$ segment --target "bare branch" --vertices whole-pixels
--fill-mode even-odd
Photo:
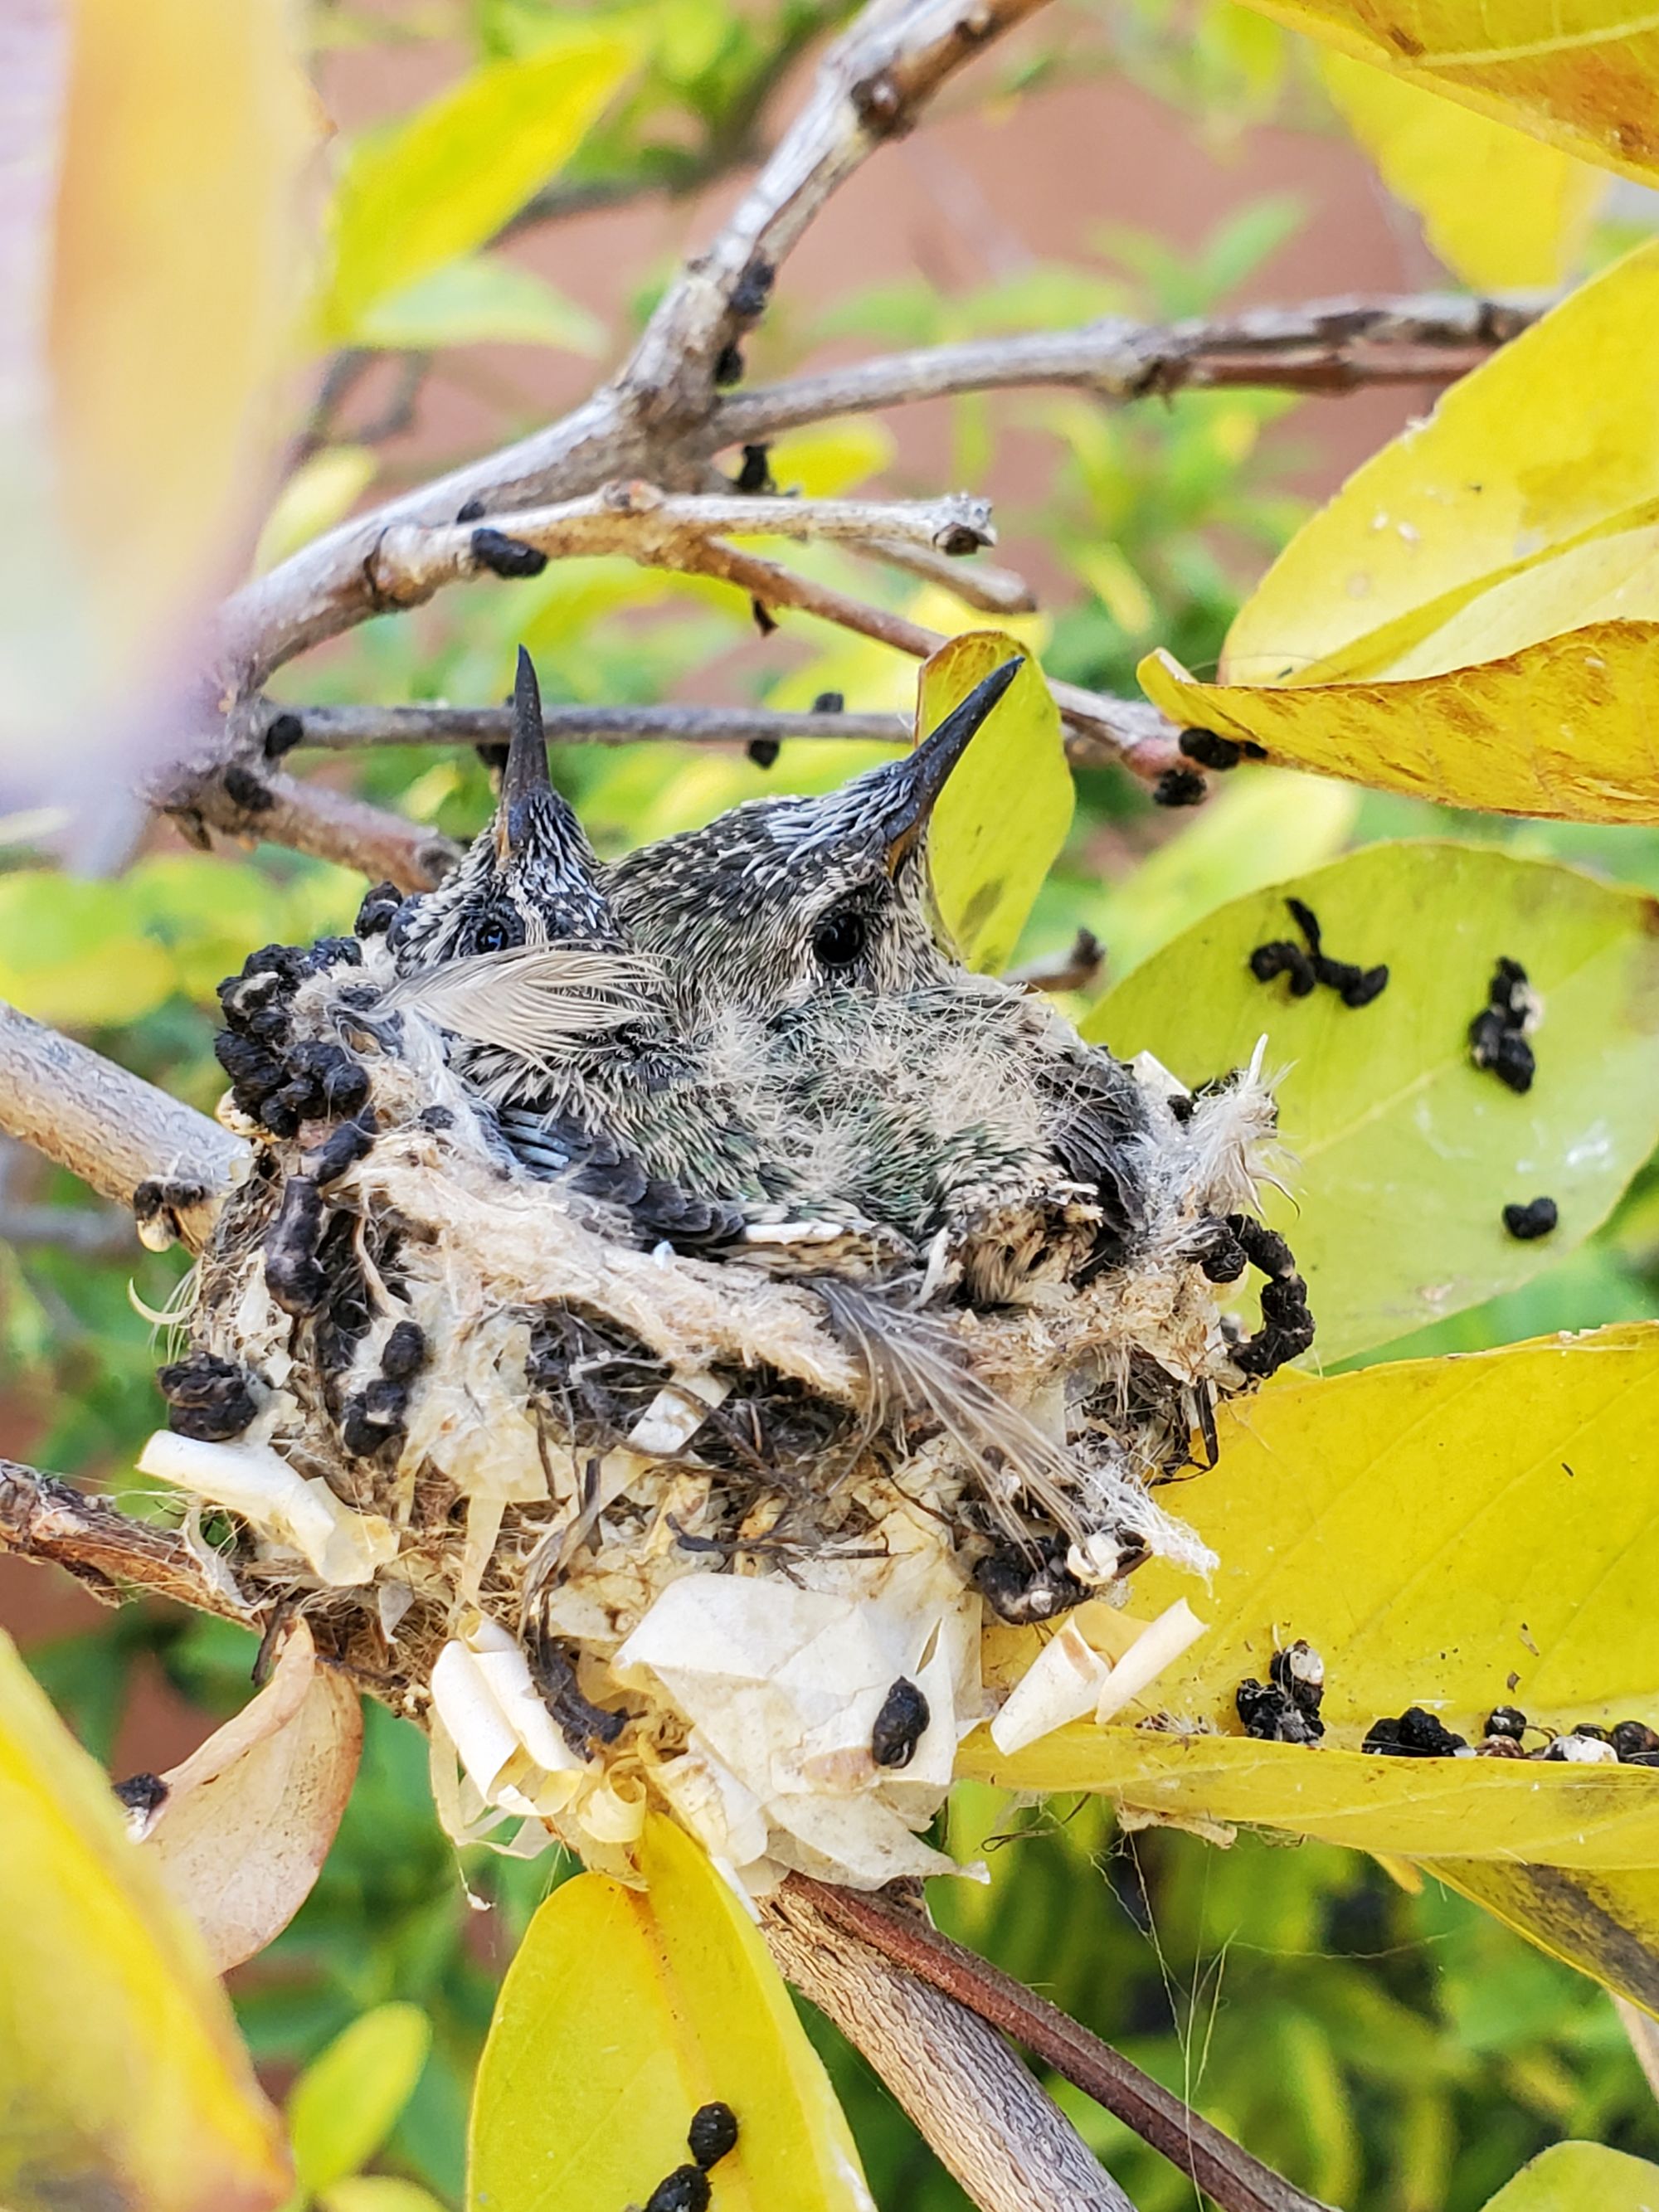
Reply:
[[[957,557],[933,549],[884,539],[873,539],[865,544],[853,544],[848,550],[862,557],[869,557],[946,588],[964,603],[983,612],[1008,615],[1035,611],[1039,605],[1035,592],[1024,578],[1013,571],[988,563],[960,563]]]
[[[818,1886],[793,1877],[761,1906],[763,1931],[784,1975],[829,2017],[876,2069],[941,2160],[983,2212],[1134,2212],[1128,2199],[1001,2038],[956,2002],[894,1964],[823,1910]]]
[[[823,60],[811,94],[709,252],[682,270],[619,377],[559,422],[335,529],[245,588],[222,610],[208,689],[212,696],[243,697],[295,652],[393,524],[447,525],[475,501],[492,515],[582,496],[617,477],[651,477],[690,489],[708,456],[729,439],[709,432],[716,370],[740,327],[757,319],[776,266],[824,202],[882,141],[909,127],[926,100],[953,70],[1040,5],[1042,0],[872,0]]]
[[[549,744],[617,744],[659,740],[734,747],[794,739],[854,739],[908,744],[912,736],[910,719],[894,713],[787,712],[763,708],[662,704],[646,706],[559,705],[544,708],[544,726]],[[265,704],[266,727],[279,729],[285,750],[289,746],[342,750],[367,746],[417,744],[505,744],[512,736],[513,716],[507,708],[330,706],[291,708]]]
[[[252,1600],[240,1600],[228,1575],[222,1582],[210,1574],[179,1534],[130,1517],[67,1483],[0,1458],[0,1551],[66,1569],[103,1601],[113,1605],[137,1593],[153,1595],[248,1625],[258,1625],[260,1615]]]
[[[138,1187],[152,1181],[195,1187],[168,1209],[179,1232],[198,1248],[207,1235],[219,1200],[246,1155],[246,1146],[216,1123],[101,1055],[0,1003],[0,1129],[28,1143],[104,1195],[131,1210]]]
[[[1253,2157],[1173,2094],[1049,2002],[939,1931],[927,1920],[872,1895],[859,1894],[793,1874],[784,1893],[799,1896],[835,1927],[858,1938],[1019,2042],[1161,2152],[1225,2212],[1329,2212]]]
[[[1018,334],[907,352],[749,390],[719,401],[706,428],[722,447],[763,441],[785,430],[840,416],[969,392],[1046,386],[1081,389],[1109,400],[1127,402],[1190,388],[1245,386],[1335,393],[1368,385],[1449,381],[1471,369],[1538,318],[1551,302],[1546,298],[1510,301],[1431,295],[1380,300],[1346,297],[1159,326],[1110,318],[1070,331]]]
[[[406,890],[429,890],[459,859],[460,847],[432,829],[321,784],[301,781],[266,766],[261,742],[240,730],[240,717],[229,732],[230,753],[210,744],[154,783],[146,794],[152,806],[171,817],[192,842],[207,848],[213,830],[246,844],[267,841],[357,870],[374,879],[390,879]]]
[[[845,543],[897,543],[955,556],[995,544],[988,501],[959,494],[926,502],[795,500],[771,495],[664,494],[647,483],[616,483],[584,499],[498,515],[487,529],[470,522],[442,528],[398,524],[386,531],[363,563],[354,586],[318,613],[304,641],[308,644],[362,619],[359,603],[366,596],[369,612],[420,605],[446,583],[503,570],[521,547],[545,556],[620,553],[646,565],[707,574],[703,542],[722,532]]]

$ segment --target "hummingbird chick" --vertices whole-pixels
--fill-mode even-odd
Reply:
[[[601,886],[599,866],[573,810],[550,781],[538,686],[528,653],[520,648],[513,732],[495,814],[456,872],[436,890],[405,899],[386,928],[398,981],[381,1002],[389,1012],[418,1012],[451,1036],[450,1067],[489,1108],[505,1148],[533,1176],[568,1178],[574,1191],[620,1206],[645,1240],[695,1246],[739,1240],[750,1213],[780,1215],[778,1177],[672,1019],[653,966],[634,952]]]
[[[866,1214],[925,1247],[943,1233],[956,1248],[975,1303],[1018,1298],[1037,1280],[1069,1279],[1116,1261],[1130,1246],[1140,1218],[1135,1154],[1147,1131],[1145,1107],[1131,1073],[1020,989],[969,972],[946,942],[927,873],[927,830],[939,794],[1023,665],[1016,657],[994,670],[908,757],[865,773],[828,797],[765,799],[737,807],[708,826],[631,853],[611,872],[614,907],[636,944],[663,962],[684,1005],[761,1027],[764,1063],[750,1107],[769,1119],[769,1139],[807,1181],[830,1179]]]

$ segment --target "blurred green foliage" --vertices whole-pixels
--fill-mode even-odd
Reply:
[[[1026,1811],[964,1788],[951,1813],[951,1846],[988,1863],[990,1881],[934,1885],[944,1926],[1043,1990],[1315,2194],[1361,2212],[1472,2212],[1537,2148],[1566,2133],[1659,2155],[1659,2116],[1602,1993],[1433,1886],[1413,1895],[1363,1857],[1243,1838],[1229,1851],[1177,1832],[1121,1836],[1096,1802]],[[950,477],[983,483],[1011,435],[1021,440],[1018,489],[999,504],[1004,538],[1042,542],[1063,574],[1053,617],[1027,626],[1051,676],[1121,691],[1154,639],[1200,672],[1212,667],[1236,601],[1302,511],[1284,484],[1308,458],[1283,397],[1224,391],[1116,412],[1076,396],[972,398],[951,404]],[[570,1866],[455,1853],[435,1826],[417,1731],[371,1706],[361,1778],[324,1875],[293,1926],[233,1984],[254,2054],[280,2082],[368,2013],[412,2004],[432,2031],[398,2044],[369,2134],[318,2154],[318,2188],[365,2156],[455,2203],[461,2185],[466,2091],[501,1970],[538,1899]],[[800,705],[833,688],[854,708],[908,702],[912,670],[861,641],[782,633],[763,677],[750,675],[750,610],[728,588],[597,560],[557,563],[535,581],[464,588],[412,617],[379,621],[283,679],[289,696],[321,701],[489,700],[501,694],[518,639],[536,653],[550,701],[648,701],[690,688]],[[362,888],[343,872],[266,848],[245,860],[157,853],[110,881],[70,881],[20,844],[0,852],[0,992],[205,1107],[216,1097],[213,985],[254,946],[345,926]],[[1659,831],[1505,823],[1246,769],[1195,816],[1159,813],[1121,776],[1083,775],[1071,839],[1039,902],[1024,951],[1057,949],[1085,922],[1103,931],[1119,973],[1222,900],[1379,836],[1451,832],[1555,856],[1659,894]],[[544,221],[653,192],[686,194],[753,155],[769,98],[806,49],[852,13],[849,1],[615,0],[580,20],[637,42],[637,64],[539,204]],[[132,1456],[160,1417],[155,1323],[182,1272],[173,1258],[88,1256],[33,1243],[0,1249],[0,1385],[38,1460],[133,1498]],[[1170,319],[1228,303],[1296,228],[1298,207],[1279,198],[1242,207],[1194,252],[1115,225],[1076,264],[1044,263],[950,297],[921,276],[809,307],[787,286],[750,349],[753,374],[781,374],[820,343],[911,345],[1118,313]],[[1022,58],[989,65],[998,98],[1070,73],[1115,70],[1188,108],[1194,133],[1212,142],[1303,98],[1277,28],[1227,0],[1103,0],[1047,19]],[[226,1625],[139,1608],[31,1651],[39,1674],[88,1746],[109,1758],[133,1681],[155,1674],[207,1716],[222,1717],[246,1698],[252,1641]],[[769,790],[828,787],[866,761],[867,747],[793,744],[767,770],[741,756],[649,746],[566,751],[555,771],[610,854]],[[1524,1289],[1391,1351],[1467,1348],[1659,1310],[1659,1163],[1589,1247]],[[577,21],[551,0],[479,0],[422,11],[321,10],[325,45],[468,35],[481,68],[532,58]],[[964,2204],[862,2061],[816,2025],[883,2205],[934,2212]],[[489,805],[485,770],[471,757],[388,748],[349,765],[356,788],[459,834],[475,830]],[[886,430],[861,422],[780,442],[773,465],[782,484],[915,486]],[[1062,2086],[1060,2097],[1145,2212],[1194,2203],[1192,2183]],[[799,558],[893,606],[975,626],[942,595],[819,548]],[[471,278],[422,295],[422,343],[456,345],[480,334]],[[363,489],[377,456],[360,447],[295,501],[313,528]],[[69,1179],[4,1154],[5,1200],[85,1205]],[[598,337],[544,304],[529,336],[568,345]],[[649,307],[660,272],[642,272],[634,315]],[[324,2107],[329,2062],[308,2094]]]

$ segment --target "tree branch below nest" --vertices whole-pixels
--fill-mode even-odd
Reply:
[[[252,1626],[260,1626],[262,1613],[252,1601],[240,1597],[227,1570],[222,1580],[210,1573],[179,1534],[131,1518],[68,1483],[0,1458],[0,1552],[64,1569],[102,1601],[113,1606],[139,1594],[161,1598]]]
[[[1177,2098],[1045,1999],[934,1929],[927,1921],[872,1894],[860,1894],[794,1874],[784,1887],[844,1935],[856,1937],[1027,2048],[1156,2148],[1226,2212],[1330,2212],[1259,2161]]]
[[[878,2072],[939,2158],[983,2212],[1133,2212],[1133,2206],[1000,2036],[953,1999],[904,1969],[825,1911],[817,1894],[822,1886],[793,1876],[761,1906],[763,1931],[785,1977],[826,2014]]]

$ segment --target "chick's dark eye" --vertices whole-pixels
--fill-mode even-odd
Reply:
[[[482,921],[471,933],[473,951],[484,953],[503,949],[518,940],[504,921],[498,917]]]
[[[842,911],[828,914],[816,925],[811,939],[812,954],[820,965],[830,969],[847,967],[859,960],[866,947],[869,927],[866,918],[858,913]]]

